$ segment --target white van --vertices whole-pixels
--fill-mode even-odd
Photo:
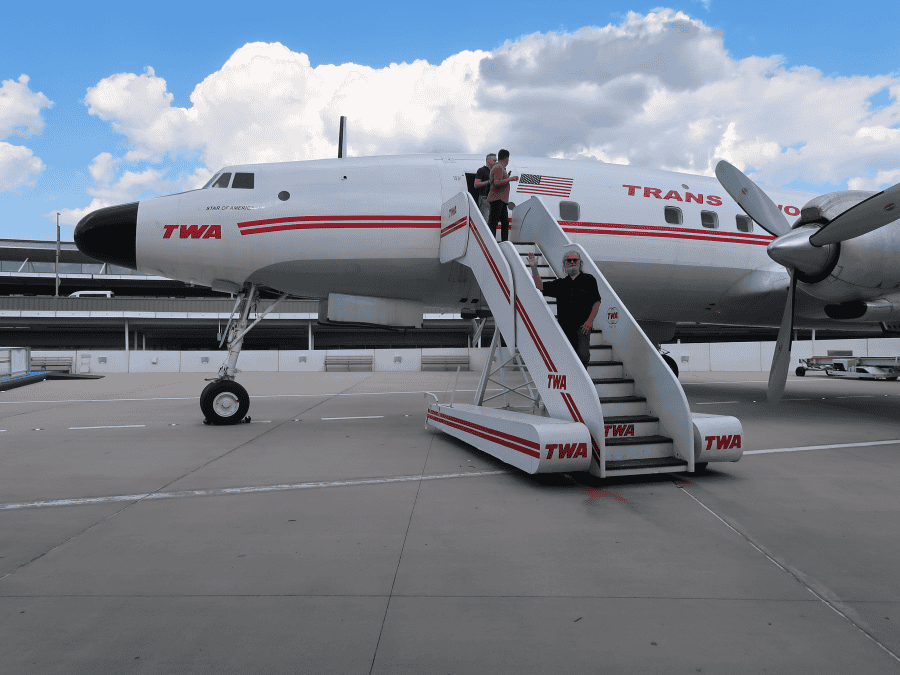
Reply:
[[[83,290],[72,293],[68,296],[71,298],[92,298],[99,297],[112,298],[114,294],[112,291],[106,290]]]

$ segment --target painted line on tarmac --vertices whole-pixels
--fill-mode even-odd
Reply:
[[[895,444],[900,443],[900,438],[893,440],[888,440],[841,444],[810,446],[796,447],[773,449],[743,451],[743,455],[748,455],[778,453],[831,449],[876,446]]]
[[[68,430],[81,430],[104,429],[127,428],[141,428],[147,426],[142,424],[137,425],[121,425],[99,426],[72,427]]]
[[[361,419],[372,419],[385,418],[381,415],[377,415],[375,416],[359,416],[337,417],[321,418],[322,421],[340,420]]]
[[[199,395],[189,397],[172,397],[138,398],[90,399],[31,400],[27,401],[0,401],[0,405],[5,404],[28,404],[51,403],[116,402],[157,401],[166,401],[199,400]],[[363,392],[348,393],[290,394],[264,395],[250,395],[250,399],[280,398],[313,397],[354,396],[379,395],[418,394],[436,393],[434,391],[420,391]],[[477,390],[457,389],[457,393],[474,392]],[[503,391],[499,388],[490,388],[485,391]]]
[[[171,492],[160,492],[85,498],[81,498],[0,504],[0,511],[63,506],[78,506],[146,500],[235,495],[299,490],[317,488],[362,486],[393,483],[399,483],[510,474],[505,470],[491,470],[489,471],[424,475],[398,476],[393,477],[321,482],[205,489]]]

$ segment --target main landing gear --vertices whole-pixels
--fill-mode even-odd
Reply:
[[[238,371],[236,367],[244,336],[288,295],[284,293],[252,323],[248,325],[250,311],[257,303],[259,297],[258,286],[249,283],[242,290],[238,297],[222,341],[228,340],[228,356],[218,371],[218,376],[207,384],[200,396],[200,406],[204,416],[204,423],[214,425],[231,425],[250,420],[247,414],[250,404],[249,395],[246,389],[234,380]],[[238,318],[234,321],[235,312]]]

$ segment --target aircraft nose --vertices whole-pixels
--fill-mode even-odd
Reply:
[[[89,256],[100,261],[136,270],[136,232],[139,201],[134,203],[102,208],[90,213],[80,220],[74,231],[74,240],[79,250]]]

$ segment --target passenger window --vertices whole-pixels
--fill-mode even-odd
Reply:
[[[707,228],[714,229],[718,229],[718,220],[716,212],[708,211],[701,211],[701,222],[702,226]]]
[[[254,173],[239,173],[241,172],[235,174],[234,180],[231,187],[233,188],[248,189],[254,189]]]
[[[227,188],[229,184],[231,177],[231,173],[229,172],[221,174],[221,175],[212,185],[213,188]]]
[[[748,216],[744,215],[736,215],[736,220],[737,230],[741,232],[753,232],[753,223],[752,219]]]
[[[680,208],[671,206],[664,207],[665,223],[679,225],[683,222],[682,212]]]
[[[567,201],[561,201],[559,204],[559,210],[560,220],[567,221],[580,221],[580,207],[577,202]]]

